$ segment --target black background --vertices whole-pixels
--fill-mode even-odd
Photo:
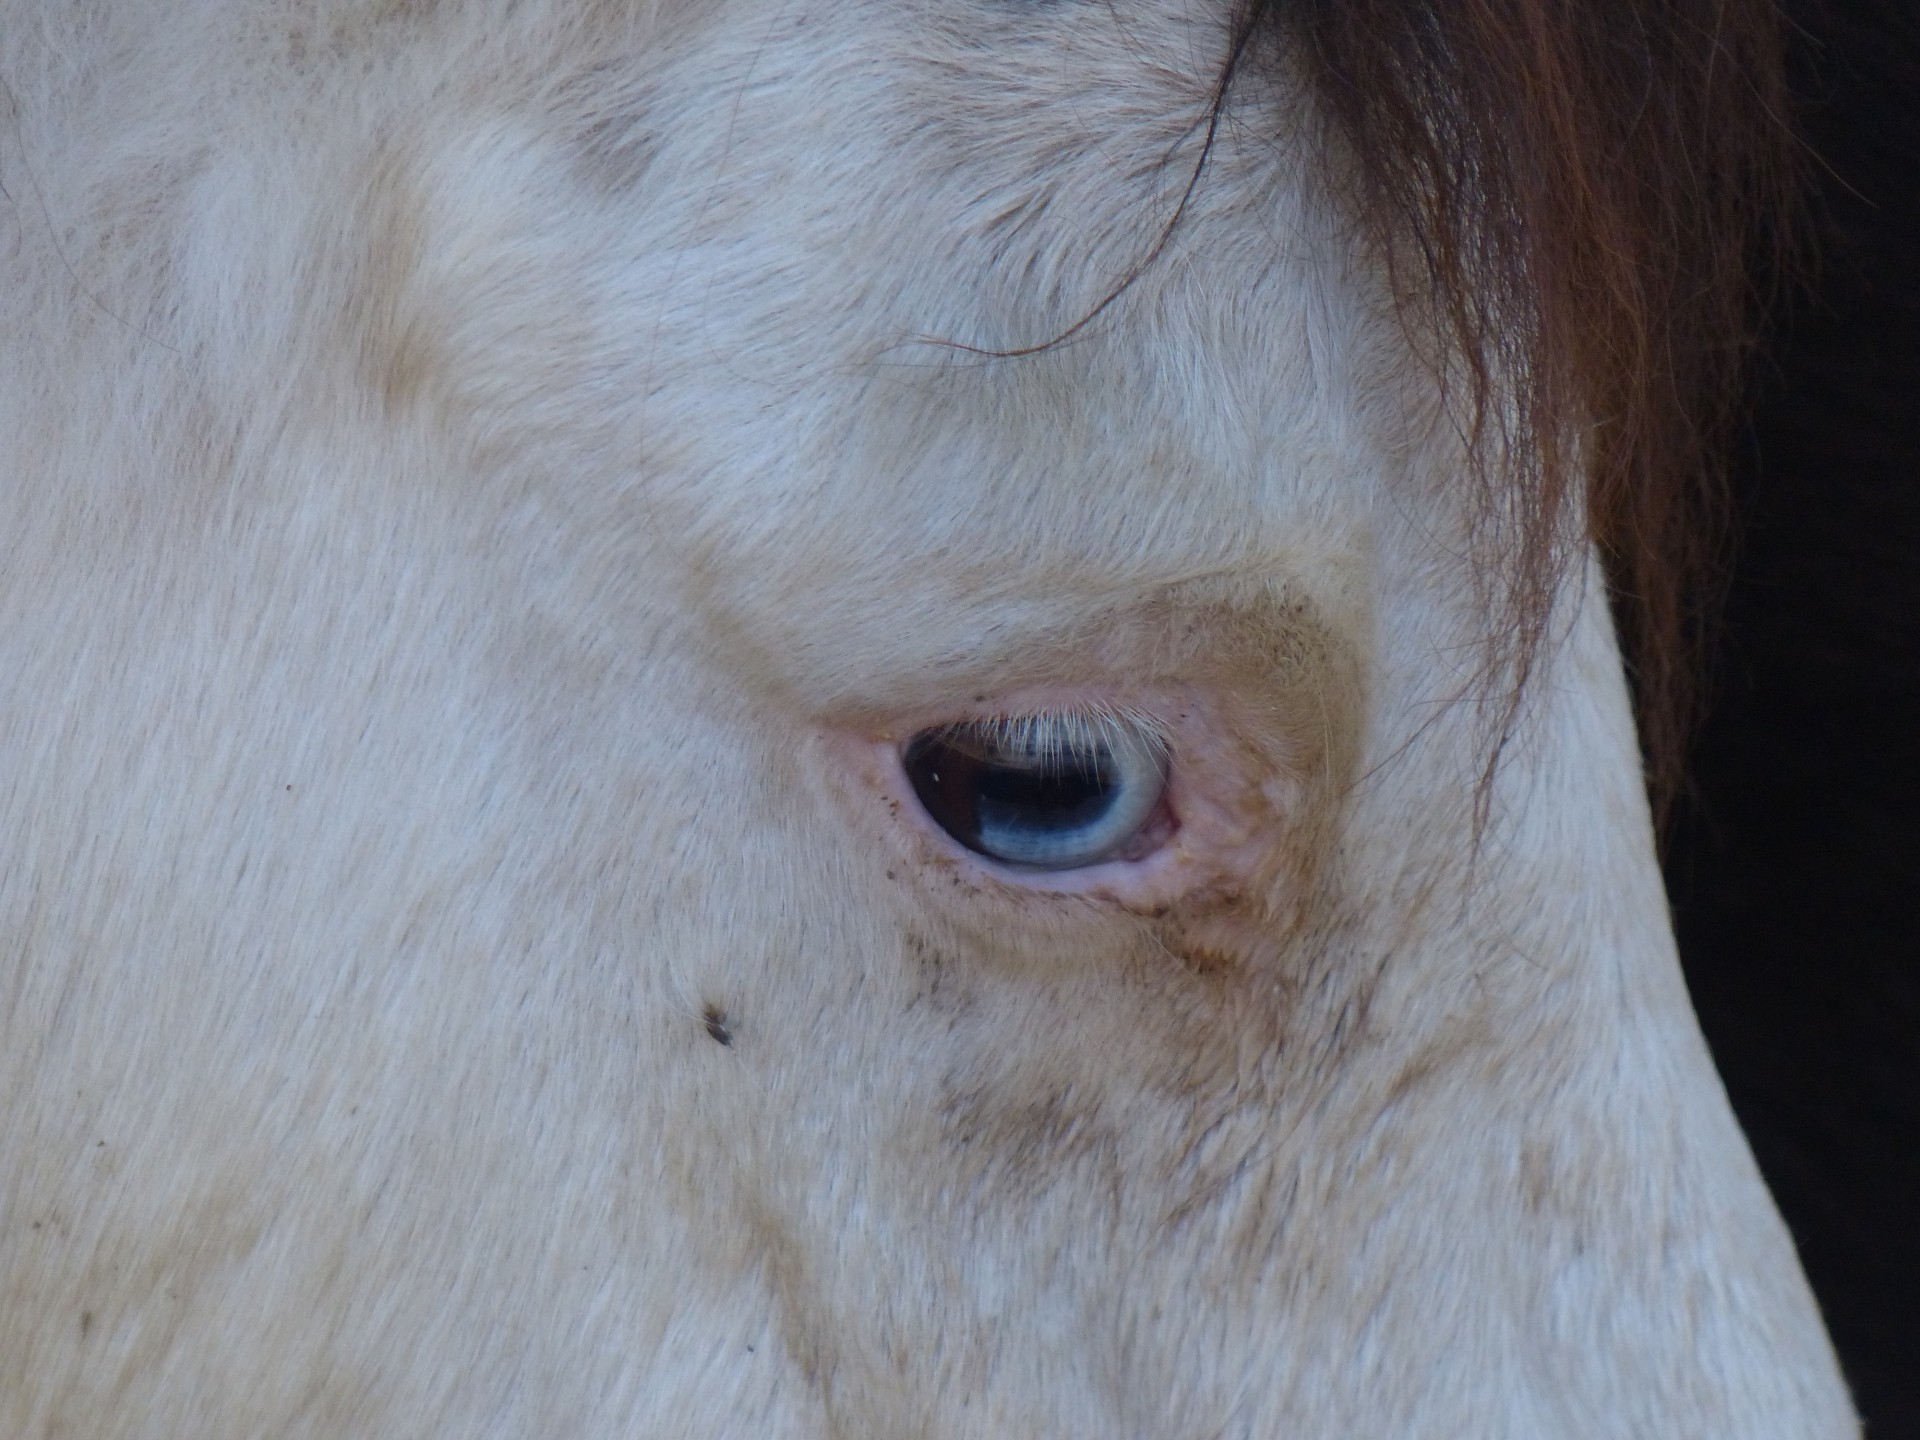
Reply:
[[[1789,3],[1800,124],[1815,154],[1818,277],[1784,306],[1769,335],[1736,476],[1741,539],[1712,671],[1713,707],[1698,743],[1693,784],[1668,839],[1668,879],[1689,987],[1737,1112],[1797,1241],[1872,1440],[1920,1440],[1920,827],[1920,0]]]

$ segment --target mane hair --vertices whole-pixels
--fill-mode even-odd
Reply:
[[[1798,150],[1789,126],[1779,18],[1772,0],[1245,0],[1227,69],[1255,60],[1283,65],[1307,83],[1352,178],[1349,203],[1392,276],[1405,320],[1443,345],[1442,373],[1473,452],[1482,535],[1500,608],[1492,671],[1506,682],[1501,739],[1510,731],[1579,530],[1573,510],[1584,488],[1584,524],[1607,563],[1657,816],[1675,794],[1697,710],[1694,661],[1715,600],[1725,526],[1722,456],[1761,309],[1761,282],[1793,240]]]

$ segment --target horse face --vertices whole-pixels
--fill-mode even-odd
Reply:
[[[1670,949],[1621,679],[1596,575],[1576,567],[1492,790],[1482,655],[1497,630],[1458,425],[1340,202],[1340,170],[1284,69],[1246,72],[1216,109],[1231,18],[1214,7],[728,4],[356,10],[243,22],[220,6],[69,38],[82,80],[49,67],[22,98],[21,146],[58,222],[19,240],[5,419],[34,463],[9,485],[7,860],[0,915],[19,963],[5,1012],[7,1228],[0,1336],[28,1365],[5,1393],[11,1428],[103,1434],[1061,1435],[1845,1433],[1847,1410],[1802,1282],[1694,1031]],[[49,411],[32,356],[64,375],[70,403]]]

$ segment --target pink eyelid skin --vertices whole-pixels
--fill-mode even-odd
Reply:
[[[1016,691],[935,712],[910,714],[861,734],[843,735],[844,750],[863,788],[883,801],[913,863],[934,871],[955,873],[981,888],[1033,894],[1083,897],[1140,913],[1159,913],[1186,898],[1239,890],[1269,835],[1278,803],[1283,809],[1289,777],[1259,775],[1244,746],[1236,745],[1204,697],[1171,689],[1132,692],[1036,690]],[[1070,870],[1033,870],[999,864],[960,845],[925,812],[902,766],[903,750],[915,734],[939,725],[984,718],[1103,709],[1137,715],[1155,726],[1168,742],[1167,786],[1160,805],[1141,831],[1153,849],[1137,858],[1109,860]]]

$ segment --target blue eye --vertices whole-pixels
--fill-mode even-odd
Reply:
[[[906,774],[927,815],[963,847],[1010,866],[1063,872],[1130,855],[1161,811],[1167,773],[1166,742],[1146,725],[1105,715],[1067,713],[998,718],[958,723],[922,732],[908,743],[902,756]]]

